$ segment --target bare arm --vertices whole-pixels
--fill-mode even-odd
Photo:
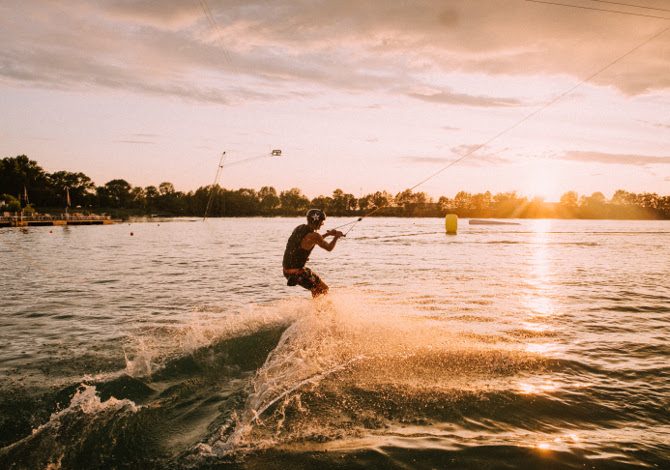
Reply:
[[[316,232],[311,233],[305,236],[301,242],[301,247],[306,250],[310,250],[316,245],[324,249],[329,252],[333,250],[339,238],[345,236],[341,232],[332,230],[327,232],[323,236]],[[328,242],[323,238],[331,236],[334,238]]]

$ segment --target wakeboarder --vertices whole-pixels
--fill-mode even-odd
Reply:
[[[311,209],[306,213],[307,224],[301,224],[294,229],[287,243],[283,259],[283,273],[287,280],[287,286],[299,285],[311,292],[314,298],[326,294],[329,288],[319,277],[318,275],[305,266],[313,248],[317,245],[329,252],[333,250],[339,238],[345,236],[342,232],[335,230],[329,230],[323,235],[318,233],[326,218],[326,214],[321,209]],[[324,239],[331,236],[334,238],[330,242]]]

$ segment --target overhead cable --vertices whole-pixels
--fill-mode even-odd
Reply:
[[[523,1],[534,3],[551,5],[558,6],[568,7],[572,8],[596,11],[625,15],[667,20],[670,20],[670,17],[647,14],[641,13],[637,13],[619,10],[614,10],[602,8],[591,7],[583,5],[568,4],[564,3],[555,2],[544,0],[525,0]],[[659,10],[662,11],[667,11],[665,10]]]
[[[652,7],[640,5],[609,1],[607,0],[589,0],[594,2],[624,6],[635,8],[650,10],[655,11],[659,11],[670,12],[670,9],[660,8],[656,7]]]

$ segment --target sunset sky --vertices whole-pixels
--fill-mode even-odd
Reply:
[[[228,162],[252,159],[223,169],[222,185],[228,188],[273,186],[280,190],[298,186],[310,198],[339,188],[357,195],[383,189],[395,193],[412,186],[484,142],[492,142],[415,189],[436,197],[465,191],[512,191],[556,201],[564,191],[603,192],[609,198],[615,189],[670,194],[670,5],[667,0],[596,1],[592,0],[556,0],[580,8],[521,0],[435,1],[164,0],[158,1],[12,0],[0,2],[0,158],[26,154],[48,171],[83,171],[99,185],[118,177],[141,187],[170,180],[182,192],[212,183],[221,152],[227,150]],[[610,64],[604,71],[528,119],[523,119]],[[271,149],[283,149],[283,157],[270,158]]]

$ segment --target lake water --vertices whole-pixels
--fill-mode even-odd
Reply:
[[[517,220],[518,225],[478,226],[461,219],[458,236],[443,234],[444,220],[372,218],[360,221],[331,254],[316,248],[308,264],[332,287],[329,296],[315,301],[300,287],[287,287],[280,268],[285,241],[300,218],[247,218],[125,223],[109,226],[0,229],[0,467],[21,469],[130,468],[585,468],[668,467],[670,455],[670,221],[605,221]],[[352,221],[329,219],[324,229]]]

